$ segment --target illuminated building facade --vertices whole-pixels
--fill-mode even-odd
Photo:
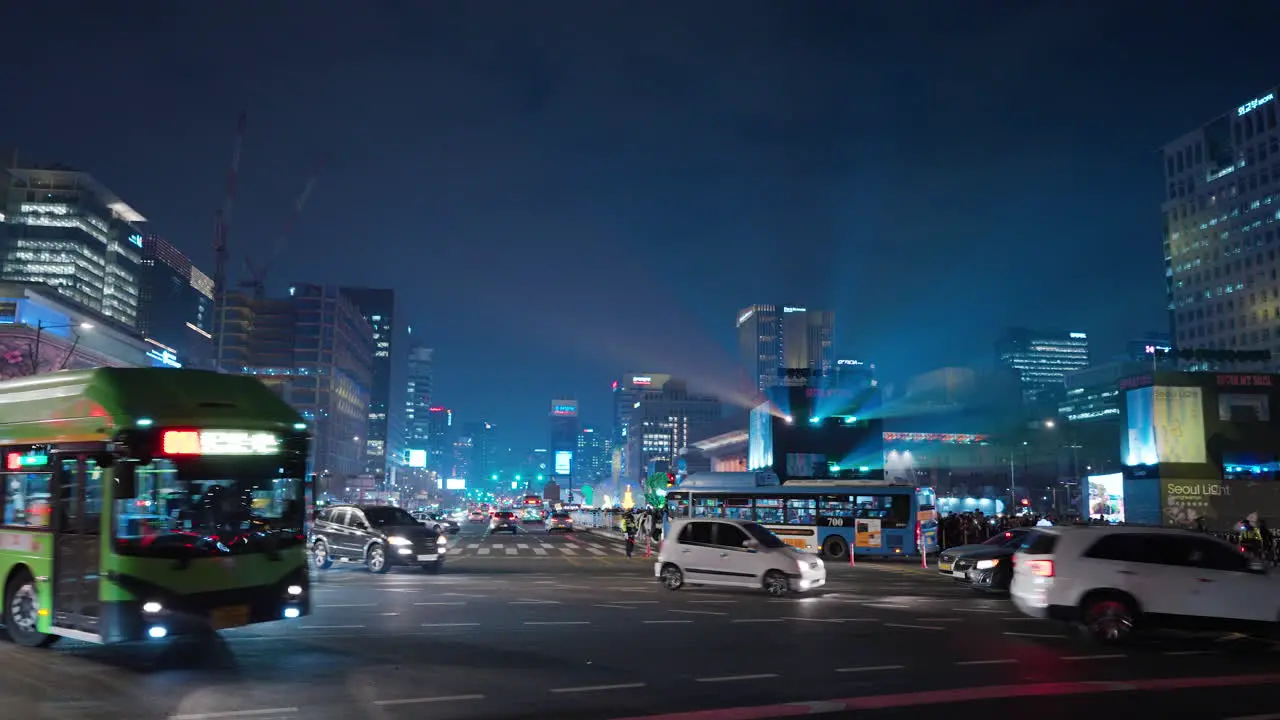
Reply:
[[[551,409],[548,416],[549,428],[550,476],[561,486],[571,489],[578,470],[577,450],[580,425],[577,400],[572,399],[554,399],[551,404]]]
[[[1086,333],[1020,328],[1009,328],[996,343],[997,365],[1016,374],[1020,383],[1024,402],[1030,408],[1042,412],[1054,410],[1064,394],[1064,378],[1067,373],[1087,368],[1090,364],[1089,343]]]
[[[372,329],[374,353],[366,445],[366,471],[375,475],[387,473],[389,452],[391,392],[395,305],[394,290],[388,289],[343,287],[341,292],[352,301]]]
[[[640,483],[645,479],[652,464],[665,464],[672,468],[681,455],[696,442],[712,435],[723,415],[723,408],[718,396],[690,393],[684,381],[669,378],[662,385],[643,392],[636,401],[632,411],[625,452],[626,464],[623,482]]]
[[[609,461],[611,454],[612,444],[608,435],[590,427],[583,427],[578,435],[576,452],[577,466],[574,472],[574,477],[578,484],[594,482],[608,477],[610,472]]]
[[[406,371],[406,389],[404,413],[403,440],[405,450],[426,450],[428,444],[429,432],[428,420],[433,394],[434,362],[434,350],[420,343],[411,346],[408,353]],[[412,327],[409,331],[412,337]]]
[[[452,410],[442,406],[432,406],[427,409],[426,418],[426,435],[427,469],[445,476],[451,474],[453,461],[452,426]]]
[[[204,369],[213,369],[213,346],[214,296],[212,279],[193,265],[189,258],[161,236],[148,234],[142,237],[141,262],[137,327],[152,345],[150,354],[156,364]]]
[[[138,327],[139,281],[142,259],[143,236],[135,226],[147,220],[89,174],[60,166],[45,168],[4,168],[0,203],[0,280],[47,284],[81,305],[130,327]]]
[[[1280,282],[1275,245],[1280,224],[1280,133],[1277,129],[1276,88],[1243,101],[1213,120],[1166,145],[1162,155],[1166,188],[1163,202],[1165,274],[1175,346],[1181,349],[1247,350],[1280,350]]]
[[[739,310],[736,319],[739,350],[746,374],[752,384],[761,392],[779,384],[779,370],[787,368],[801,368],[816,372],[821,378],[831,375],[835,367],[834,344],[834,313],[830,311],[812,310],[798,306],[782,306],[757,304]]]

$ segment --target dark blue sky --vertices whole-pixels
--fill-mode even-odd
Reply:
[[[237,269],[246,250],[262,256],[280,232],[311,168],[326,151],[333,156],[269,281],[278,292],[292,279],[395,287],[402,319],[437,347],[437,396],[463,419],[492,419],[517,445],[544,444],[550,398],[578,396],[587,422],[607,423],[609,380],[629,369],[731,379],[734,310],[752,302],[782,302],[835,309],[840,352],[875,359],[891,380],[949,364],[989,364],[993,338],[1009,323],[1086,329],[1104,356],[1135,334],[1166,327],[1160,248],[1160,145],[1280,82],[1273,46],[1280,6],[1272,3],[965,2],[528,1],[138,2],[83,0],[0,8],[8,57],[0,140],[36,162],[62,161],[94,173],[211,273],[211,214],[220,204],[236,114],[250,114],[231,244]]]

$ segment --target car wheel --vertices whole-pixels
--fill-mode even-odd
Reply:
[[[59,636],[42,633],[38,629],[38,621],[40,609],[38,594],[33,577],[27,570],[21,570],[16,573],[7,586],[4,598],[3,620],[7,633],[16,644],[27,647],[46,647],[58,641]]]
[[[666,564],[661,571],[661,580],[664,587],[671,591],[676,591],[682,588],[684,584],[684,576],[680,568],[673,564]]]
[[[328,552],[327,545],[322,539],[313,543],[312,556],[314,565],[317,569],[324,570],[328,569],[333,565],[333,560]]]
[[[1082,604],[1082,620],[1084,628],[1088,635],[1098,641],[1110,644],[1119,644],[1125,642],[1132,636],[1136,623],[1138,614],[1132,602],[1120,595],[1106,594],[1087,598]]]
[[[783,597],[789,594],[791,589],[788,577],[780,571],[772,570],[765,574],[763,580],[763,587],[771,596],[778,597]]]
[[[382,545],[374,544],[367,552],[366,564],[371,573],[382,574],[387,572],[389,568],[385,551]]]

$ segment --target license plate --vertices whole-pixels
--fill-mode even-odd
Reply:
[[[250,609],[248,605],[236,605],[217,608],[212,611],[211,622],[215,629],[231,628],[249,624],[250,618]]]
[[[429,561],[436,559],[436,555],[418,555],[416,559],[420,562],[424,562]]]
[[[941,563],[939,566],[939,572],[950,572],[952,569],[952,564],[948,563]]]
[[[953,574],[954,577],[960,579],[968,579],[968,571],[954,571]]]

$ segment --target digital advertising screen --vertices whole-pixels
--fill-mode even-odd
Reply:
[[[448,478],[445,482],[445,490],[465,490],[466,483],[464,478]]]
[[[763,403],[751,410],[749,421],[748,456],[748,469],[753,471],[770,469],[773,464],[773,448],[772,425],[773,417],[769,403]]]
[[[1125,522],[1123,472],[1103,475],[1092,475],[1087,478],[1088,488],[1088,513],[1091,519],[1100,519],[1110,523],[1121,523]]]
[[[1122,457],[1126,466],[1151,465],[1158,463],[1158,455],[1155,436],[1153,405],[1154,387],[1149,386],[1129,390],[1126,397],[1127,414],[1126,421],[1126,431],[1122,438]]]
[[[1154,387],[1154,419],[1158,459],[1164,463],[1207,463],[1202,389],[1198,387]]]
[[[427,451],[424,449],[420,450],[411,448],[408,452],[408,466],[412,468],[425,468],[427,463]]]
[[[553,471],[555,475],[570,475],[572,468],[572,459],[573,451],[565,450],[560,450],[555,452],[554,459]]]
[[[1161,480],[1161,492],[1163,499],[1163,519],[1165,524],[1184,527],[1194,527],[1200,520],[1208,530],[1230,531],[1243,519],[1252,515],[1263,518],[1273,518],[1280,515],[1280,482],[1221,481],[1210,477],[1203,480]]]

